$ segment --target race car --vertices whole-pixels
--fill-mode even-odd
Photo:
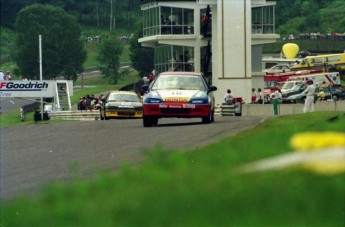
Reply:
[[[173,117],[180,118],[201,118],[203,123],[209,123],[214,121],[215,100],[212,92],[217,90],[217,87],[208,85],[201,73],[191,72],[164,72],[159,74],[155,80],[148,86],[142,90],[146,90],[143,102],[143,127],[150,127],[158,124],[158,118],[169,118]]]
[[[138,94],[134,92],[130,91],[111,91],[107,96],[104,101],[101,107],[101,120],[107,120],[111,118],[142,118],[142,102]]]

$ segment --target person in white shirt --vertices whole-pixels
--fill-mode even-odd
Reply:
[[[278,115],[279,113],[278,107],[278,103],[281,103],[282,99],[282,95],[279,91],[279,88],[278,87],[274,87],[273,89],[274,93],[273,91],[270,96],[272,104],[273,104],[274,115]]]
[[[304,105],[303,112],[305,113],[309,112],[313,112],[314,110],[314,96],[315,88],[312,80],[308,80],[307,82],[308,86],[304,92],[306,95],[305,103]]]
[[[264,95],[261,89],[262,88],[258,88],[258,92],[257,95],[258,95],[256,99],[256,102],[259,103],[263,103]]]
[[[228,105],[232,105],[233,103],[233,97],[231,93],[231,90],[229,89],[227,89],[227,92],[225,96],[224,95],[225,104]]]
[[[0,68],[0,81],[5,80],[5,78],[4,74]]]

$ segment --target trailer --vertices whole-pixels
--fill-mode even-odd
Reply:
[[[328,72],[324,73],[319,73],[311,74],[296,76],[290,76],[292,77],[288,78],[288,81],[299,81],[306,82],[307,80],[311,80],[316,84],[327,86],[332,85],[340,85],[340,76],[339,72]]]

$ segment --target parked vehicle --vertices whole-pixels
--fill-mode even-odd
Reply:
[[[302,59],[300,63],[291,67],[291,70],[296,71],[296,70],[315,69],[321,70],[325,72],[339,72],[344,75],[345,71],[345,53],[340,53],[342,54],[330,54],[326,55],[308,56]]]
[[[316,87],[315,90],[314,97],[315,103],[317,100],[317,94],[319,93],[320,89],[321,88],[322,88],[325,94],[324,100],[334,99],[333,100],[345,99],[345,93],[341,90],[337,88],[331,87]],[[301,92],[301,93],[293,95],[290,96],[286,98],[286,103],[304,103],[306,98],[306,94],[303,92]]]
[[[299,94],[304,91],[307,87],[307,85],[305,82],[299,81],[289,81],[285,82],[281,89],[282,93],[282,102],[284,103],[288,102],[287,99],[290,96],[294,95]]]
[[[146,88],[147,92],[144,97],[143,102],[143,127],[150,127],[157,124],[159,118],[168,118],[172,117],[181,118],[201,118],[203,123],[209,123],[214,121],[215,103],[215,99],[212,92],[217,90],[217,87],[208,85],[202,74],[194,72],[164,72],[159,74],[157,78]]]
[[[280,64],[276,65],[271,67],[272,68],[265,69],[265,71],[266,75],[270,74],[279,73],[283,73],[291,71],[290,66],[289,64]]]
[[[323,83],[328,86],[331,85],[339,85],[340,83],[340,77],[339,72],[329,72],[331,73],[325,72],[321,72],[323,73],[307,74],[308,75],[293,76],[288,79],[290,81],[301,81],[305,82],[308,80],[313,80],[314,84],[323,84]]]
[[[303,76],[311,75],[320,73],[323,71],[317,70],[302,70],[300,71],[291,71],[283,73],[278,73],[265,75],[264,78],[265,86],[266,88],[270,88],[276,86],[280,86],[278,85],[284,83],[287,81],[292,77],[296,77]]]
[[[111,91],[106,97],[101,107],[101,120],[107,120],[111,118],[142,118],[143,109],[142,104],[141,98],[135,92],[129,91]]]
[[[299,58],[304,58],[308,56],[316,56],[318,55],[307,50],[302,50],[300,51],[299,52],[297,56]]]

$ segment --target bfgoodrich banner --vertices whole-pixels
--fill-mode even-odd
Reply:
[[[18,81],[12,80],[14,81],[0,81],[0,97],[53,97],[55,89],[56,81],[22,81]]]

